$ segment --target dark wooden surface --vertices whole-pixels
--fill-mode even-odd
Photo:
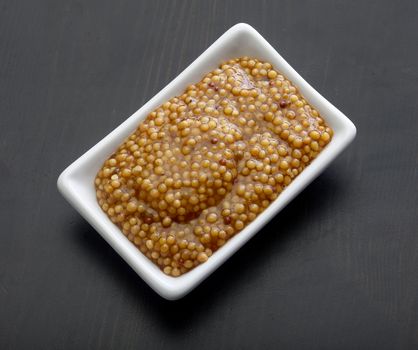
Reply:
[[[418,2],[385,0],[365,1],[136,1],[56,1],[0,1],[0,349],[384,349],[418,349]],[[225,30],[237,22],[248,22],[258,29],[307,80],[353,120],[358,128],[358,137],[337,161],[235,256],[184,300],[168,302],[157,296],[56,192],[56,177],[71,162],[108,133],[169,82]]]

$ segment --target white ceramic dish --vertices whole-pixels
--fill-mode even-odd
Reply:
[[[322,172],[355,137],[356,129],[351,121],[307,83],[276,51],[257,31],[247,24],[236,24],[217,40],[200,56],[178,76],[147,103],[123,123],[68,167],[58,178],[58,189],[70,203],[105,239],[151,288],[166,299],[174,300],[183,297],[206,278],[250,239],[271,219],[279,212],[298,194]],[[99,206],[96,200],[94,178],[103,163],[124,139],[134,131],[139,123],[152,111],[167,100],[181,93],[188,84],[197,82],[208,72],[216,68],[223,61],[242,56],[251,56],[268,61],[294,83],[305,97],[321,114],[334,131],[333,139],[319,155],[280,195],[260,216],[210,257],[208,261],[189,272],[177,278],[167,276],[135,247],[109,219]]]

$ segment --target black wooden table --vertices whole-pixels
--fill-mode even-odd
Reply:
[[[418,2],[385,0],[365,1],[159,1],[81,1],[0,1],[0,349],[384,349],[418,349]],[[247,22],[259,30],[303,77],[353,120],[359,130],[355,142],[324,173],[239,252],[185,299],[171,303],[157,296],[104,241],[60,196],[55,186],[59,172],[119,124],[170,81],[224,31],[237,22]]]

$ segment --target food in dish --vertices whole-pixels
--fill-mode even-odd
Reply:
[[[269,206],[292,181],[319,153],[332,139],[333,131],[315,109],[304,98],[285,76],[273,68],[271,64],[254,58],[244,57],[230,60],[208,74],[198,83],[188,86],[182,95],[172,98],[152,112],[111,156],[105,162],[96,177],[95,182],[98,203],[108,216],[139,249],[168,275],[176,277],[203,263],[232,237],[241,231]]]

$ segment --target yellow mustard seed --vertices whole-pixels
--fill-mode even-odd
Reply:
[[[98,203],[103,210],[137,248],[157,265],[167,275],[177,277],[207,261],[215,251],[243,229],[277,198],[283,190],[322,150],[332,139],[333,132],[316,110],[309,104],[294,85],[268,63],[249,57],[231,59],[208,74],[199,82],[189,85],[184,93],[167,101],[150,114],[112,155],[104,163],[94,180]]]

